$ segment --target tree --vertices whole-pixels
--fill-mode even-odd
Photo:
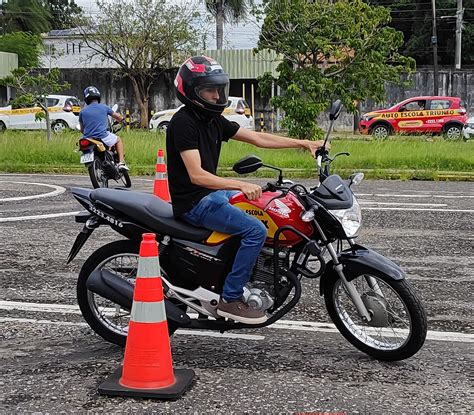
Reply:
[[[83,13],[83,9],[76,4],[74,0],[43,0],[43,6],[48,10],[51,17],[50,20],[50,24],[52,29],[66,29],[74,27],[77,20]]]
[[[13,101],[11,106],[17,106],[21,107],[26,102],[39,105],[43,111],[36,114],[37,119],[45,118],[47,129],[47,139],[51,141],[51,124],[49,112],[46,102],[47,95],[53,94],[71,86],[67,83],[62,84],[58,82],[60,75],[60,71],[56,68],[44,74],[36,74],[36,75],[24,68],[19,68],[12,71],[12,74],[4,78],[0,79],[0,85],[9,86],[16,89],[17,95]]]
[[[224,23],[227,22],[231,22],[236,23],[245,17],[249,7],[253,6],[253,0],[205,0],[206,9],[216,20],[216,45],[218,50],[222,50]]]
[[[412,59],[401,56],[397,51],[403,43],[403,35],[392,28],[386,26],[390,19],[390,12],[387,8],[369,6],[361,0],[266,0],[264,4],[265,17],[256,51],[268,49],[277,52],[283,59],[277,68],[278,75],[275,79],[268,72],[258,81],[261,90],[268,91],[274,82],[282,88],[283,95],[273,98],[273,105],[286,111],[283,126],[287,127],[291,136],[311,139],[321,135],[322,131],[317,127],[316,116],[326,109],[332,100],[340,98],[349,110],[356,111],[356,102],[371,98],[377,101],[383,101],[385,94],[384,82],[400,83],[400,74],[414,70],[415,64]]]
[[[83,41],[92,51],[91,56],[99,56],[118,65],[117,76],[127,77],[131,81],[136,99],[140,108],[141,120],[141,126],[146,129],[148,125],[148,109],[150,89],[162,73],[182,62],[185,56],[195,49],[199,40],[197,34],[191,25],[197,15],[192,6],[172,5],[167,5],[165,0],[127,0],[121,3],[120,7],[102,0],[98,0],[97,4],[101,15],[86,20],[80,29]]]
[[[47,32],[50,30],[50,23],[51,15],[43,6],[40,0],[10,0],[7,2],[2,4],[2,23],[3,33],[9,33],[19,31],[28,32],[34,34],[39,34]]]
[[[402,0],[370,0],[370,3],[390,8],[392,19],[389,25],[394,28],[403,32],[405,40],[402,50],[403,54],[413,57],[419,65],[433,65],[433,54],[431,41],[432,27],[432,5],[430,1]],[[457,8],[457,0],[436,0],[437,27],[438,41],[438,58],[440,64],[452,66],[454,62],[455,46],[455,16]],[[461,58],[462,64],[474,64],[474,3],[464,0],[464,9],[462,39],[462,54]]]
[[[40,56],[42,49],[42,41],[40,36],[22,32],[14,32],[0,36],[0,51],[14,53],[18,55],[18,66],[28,68],[36,68],[40,66]]]

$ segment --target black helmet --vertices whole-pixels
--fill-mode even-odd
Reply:
[[[87,105],[89,105],[92,100],[96,100],[100,103],[101,98],[101,94],[97,88],[93,86],[88,86],[90,87],[85,88],[83,94],[84,92],[84,100]]]
[[[222,113],[228,104],[229,77],[223,70],[220,64],[211,58],[203,56],[191,57],[183,63],[179,69],[174,82],[179,100],[185,105],[189,105],[199,110],[203,110],[208,113]],[[205,99],[202,95],[206,89],[212,96],[212,90],[215,95],[209,99]]]

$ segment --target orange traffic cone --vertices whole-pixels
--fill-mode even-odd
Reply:
[[[158,255],[158,248],[154,234],[148,233],[143,235],[140,248],[138,270],[136,279],[131,313],[123,365],[99,387],[99,393],[107,395],[167,399],[176,399],[182,396],[190,387],[195,375],[193,370],[185,369],[173,370],[162,284],[159,274],[160,269]]]
[[[153,194],[158,197],[159,197],[166,202],[170,202],[171,200],[169,191],[168,184],[166,169],[166,164],[164,160],[164,152],[162,149],[158,149],[157,158],[155,179],[154,182],[154,189]]]

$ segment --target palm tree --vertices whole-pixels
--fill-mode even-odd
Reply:
[[[216,42],[218,50],[222,49],[224,22],[228,22],[235,23],[244,18],[247,14],[248,8],[253,5],[254,0],[205,0],[206,8],[211,15],[216,18]]]

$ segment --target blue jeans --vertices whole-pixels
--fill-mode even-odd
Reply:
[[[212,230],[233,235],[239,235],[241,238],[241,245],[237,252],[233,266],[225,281],[222,296],[227,301],[233,301],[241,299],[243,295],[243,288],[249,280],[257,258],[267,236],[267,230],[263,223],[257,219],[249,215],[242,210],[229,204],[229,200],[237,191],[218,190],[206,196],[188,212],[182,215],[183,219],[194,226],[203,227]]]

